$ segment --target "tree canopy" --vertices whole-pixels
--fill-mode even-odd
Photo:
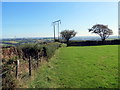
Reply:
[[[62,38],[65,40],[66,40],[67,44],[68,47],[69,39],[74,37],[74,36],[78,33],[73,30],[65,30],[60,33]]]
[[[112,30],[108,28],[108,25],[98,24],[97,24],[95,25],[90,29],[89,28],[89,32],[91,32],[97,34],[101,37],[101,38],[103,42],[106,38],[110,37],[108,36],[113,34]]]

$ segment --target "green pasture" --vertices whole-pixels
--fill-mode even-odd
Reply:
[[[30,82],[29,83],[29,87],[34,88],[117,88],[118,86],[118,45],[105,45],[101,46],[90,46],[72,47],[66,47],[58,49],[55,54],[49,61],[48,63],[42,65],[37,72],[35,79]]]
[[[2,41],[8,43],[12,43],[15,44],[19,42],[16,41]]]

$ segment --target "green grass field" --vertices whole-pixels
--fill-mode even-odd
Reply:
[[[8,43],[12,43],[15,44],[19,42],[16,41],[2,41]]]
[[[108,45],[104,46],[93,46],[75,47],[69,47],[61,48],[56,51],[56,53],[52,59],[47,63],[41,66],[36,75],[34,80],[29,83],[29,87],[36,88],[118,88],[118,46],[116,45]]]

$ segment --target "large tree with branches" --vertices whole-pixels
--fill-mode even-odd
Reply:
[[[102,41],[106,41],[104,40],[110,36],[108,35],[112,35],[113,33],[111,29],[109,29],[107,25],[99,24],[94,25],[90,30],[89,28],[89,32],[91,32],[99,35],[100,36]]]
[[[69,45],[69,39],[74,37],[75,36],[77,32],[76,32],[73,30],[65,30],[60,33],[62,38],[65,40],[66,40],[67,46]]]

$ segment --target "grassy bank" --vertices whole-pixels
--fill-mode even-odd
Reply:
[[[95,46],[77,47],[71,47],[61,48],[58,50],[57,50],[55,55],[49,62],[45,64],[40,67],[34,80],[29,83],[29,87],[36,88],[117,88],[118,84],[118,46],[116,45],[108,45],[106,46]]]

